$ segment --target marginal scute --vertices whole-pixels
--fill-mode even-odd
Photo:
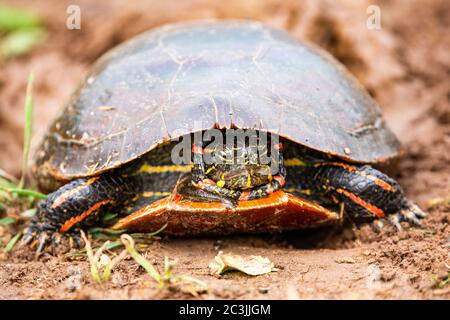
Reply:
[[[308,147],[352,161],[373,163],[394,157],[398,153],[399,144],[393,133],[386,127],[376,104],[353,77],[330,55],[315,47],[298,41],[283,31],[270,28],[258,23],[243,21],[205,21],[170,25],[147,32],[130,40],[106,53],[94,66],[84,82],[74,94],[60,117],[56,119],[41,147],[34,170],[38,180],[54,178],[65,180],[99,173],[133,160],[168,140],[195,131],[213,128],[253,128],[272,132]]]

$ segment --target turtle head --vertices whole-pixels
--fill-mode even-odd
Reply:
[[[269,183],[272,177],[270,163],[267,164],[262,161],[261,152],[265,152],[255,144],[249,144],[230,147],[225,146],[222,150],[212,150],[211,154],[213,161],[209,164],[205,164],[207,177],[216,182],[219,187],[224,187],[233,190],[246,190]]]
[[[285,182],[284,178],[285,174],[281,146],[278,139],[270,140],[254,131],[256,135],[235,135],[236,139],[230,140],[227,134],[221,144],[216,140],[208,145],[193,144],[192,148],[193,154],[193,166],[191,172],[192,185],[202,191],[222,198],[243,201],[264,197],[282,188]],[[270,155],[267,150],[271,150]]]

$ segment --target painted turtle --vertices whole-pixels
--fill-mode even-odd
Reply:
[[[424,213],[405,198],[398,183],[370,165],[387,162],[398,154],[399,142],[383,121],[378,106],[342,65],[324,51],[294,39],[284,31],[276,30],[255,22],[241,21],[204,21],[168,25],[142,34],[113,49],[100,58],[48,132],[38,153],[33,171],[41,188],[52,192],[46,200],[39,203],[37,214],[24,234],[24,242],[36,244],[39,252],[64,234],[75,235],[78,229],[90,223],[99,223],[102,212],[116,212],[121,218],[112,228],[140,231],[154,231],[166,224],[165,233],[179,235],[244,232],[263,232],[321,226],[339,221],[343,212],[353,221],[389,221],[399,228],[401,220],[418,224]],[[234,130],[251,136],[242,143],[234,142],[221,148],[205,145],[205,136],[215,131],[225,135]],[[263,148],[271,165],[262,162],[258,155]],[[205,161],[207,155],[214,160],[221,159],[225,162]],[[174,154],[185,160],[174,162]]]

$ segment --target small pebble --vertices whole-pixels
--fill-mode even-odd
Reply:
[[[261,287],[263,288],[258,288],[258,292],[262,294],[267,294],[269,291],[269,289],[265,287]]]
[[[339,258],[335,259],[335,262],[338,263],[342,264],[346,263],[348,264],[352,264],[356,263],[356,260],[350,257],[348,258]]]

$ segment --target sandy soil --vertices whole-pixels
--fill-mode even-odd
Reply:
[[[423,229],[413,228],[397,233],[387,229],[378,235],[366,226],[356,231],[352,226],[315,231],[294,232],[278,235],[245,236],[190,239],[156,238],[147,248],[140,250],[160,269],[165,255],[177,261],[175,272],[194,276],[206,282],[209,290],[198,298],[289,299],[305,298],[360,299],[450,299],[450,286],[439,287],[435,283],[448,277],[450,261],[449,204],[429,206],[429,199],[450,197],[450,36],[450,6],[448,1],[377,1],[381,9],[382,21],[381,30],[366,29],[366,7],[374,1],[215,1],[176,1],[163,4],[159,1],[134,2],[126,7],[119,1],[77,1],[82,11],[82,29],[70,31],[65,28],[66,8],[72,1],[43,0],[38,1],[7,1],[16,6],[33,8],[43,16],[49,31],[48,39],[30,54],[1,64],[0,72],[0,168],[18,176],[20,171],[23,119],[23,104],[26,76],[31,69],[35,69],[35,123],[33,146],[38,143],[47,126],[94,60],[109,48],[142,31],[167,22],[198,18],[253,18],[290,31],[296,37],[312,41],[329,50],[353,72],[381,105],[385,118],[404,144],[404,151],[395,174],[409,197],[423,207],[429,214]],[[56,299],[61,298],[138,298],[190,298],[190,294],[179,287],[157,288],[148,275],[131,260],[121,261],[113,273],[111,281],[102,289],[91,280],[86,258],[46,257],[40,261],[33,261],[31,252],[24,248],[0,254],[0,298]],[[220,277],[210,275],[208,266],[219,250],[246,255],[259,255],[271,258],[279,271],[252,278],[233,272]],[[14,227],[0,228],[0,236],[4,242],[16,231]]]

